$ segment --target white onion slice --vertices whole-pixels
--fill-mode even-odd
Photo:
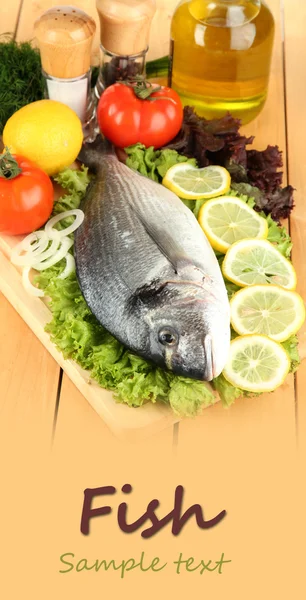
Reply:
[[[49,258],[53,256],[59,248],[59,247],[61,243],[61,239],[59,238],[57,239],[53,239],[49,248],[44,251],[40,254],[34,255],[32,263],[35,267],[35,264],[44,261]],[[48,239],[48,243],[52,240]]]
[[[13,251],[11,256],[11,260],[15,265],[24,266],[34,266],[40,263],[48,258],[53,256],[56,252],[60,246],[61,242],[60,238],[51,240],[47,238],[47,240],[42,240],[41,247],[37,246],[35,250],[26,252],[25,254],[20,254],[22,248],[17,249],[13,256]],[[48,246],[51,241],[51,245],[48,249]]]
[[[34,286],[31,282],[29,276],[31,268],[31,267],[27,266],[23,268],[22,275],[22,281],[23,285],[26,290],[30,295],[38,297],[43,297],[44,295],[44,291]]]
[[[30,253],[33,257],[37,252],[42,251],[47,247],[49,242],[46,232],[43,230],[30,234],[26,237],[14,247],[11,253],[11,262],[16,265],[21,265],[26,264],[24,261],[26,256]]]
[[[65,268],[62,273],[58,276],[58,278],[63,280],[67,278],[75,269],[75,260],[72,254],[69,253],[65,256],[66,260],[66,264]]]
[[[25,251],[35,252],[48,245],[48,238],[46,232],[43,230],[39,230],[28,235],[19,243],[20,247]]]
[[[71,233],[75,231],[82,223],[84,219],[84,212],[79,209],[71,209],[73,210],[66,211],[55,216],[50,219],[45,226],[45,232],[49,238],[55,238],[58,234],[61,238],[67,236]],[[75,220],[71,225],[66,228],[62,230],[57,230],[52,227],[60,221],[71,216],[75,216]]]
[[[44,292],[32,284],[30,280],[31,267],[38,271],[42,271],[55,265],[61,260],[65,258],[66,262],[65,268],[59,276],[60,279],[64,279],[70,275],[75,269],[75,262],[74,257],[68,252],[74,241],[67,236],[78,228],[84,220],[84,212],[78,209],[74,209],[62,213],[54,217],[45,225],[45,229],[30,234],[14,247],[11,253],[11,262],[16,265],[24,267],[22,273],[22,281],[25,288],[29,294],[38,297],[44,297]],[[76,216],[73,224],[61,231],[52,228],[57,222],[71,216]]]
[[[41,239],[36,245],[32,243],[30,245],[29,243],[29,248],[25,248],[25,252],[30,253],[34,256],[43,252],[48,248],[49,242],[48,238],[45,239],[41,238]]]
[[[49,258],[33,265],[33,269],[40,271],[44,270],[56,264],[65,257],[69,250],[73,244],[73,240],[65,237],[60,242],[60,248]]]

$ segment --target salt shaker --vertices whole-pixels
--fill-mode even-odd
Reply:
[[[45,96],[50,99],[60,101],[74,110],[79,117],[83,126],[84,140],[89,142],[95,139],[97,131],[95,108],[95,103],[91,91],[91,49],[96,27],[94,20],[83,11],[73,6],[56,6],[43,13],[41,17],[35,22],[34,28],[41,55],[42,69],[45,80]]]
[[[117,81],[139,78],[145,79],[145,63],[148,46],[151,22],[155,12],[156,6],[155,0],[96,0],[96,5],[100,20],[101,62],[100,72],[95,89],[95,94],[98,101],[105,88]]]

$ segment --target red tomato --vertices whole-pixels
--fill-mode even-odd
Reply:
[[[183,119],[183,109],[181,101],[177,93],[170,88],[164,87],[152,93],[149,99],[142,100],[136,96],[133,88],[119,82],[105,89],[99,101],[97,113],[100,129],[103,135],[116,146],[123,148],[139,142],[147,147],[152,146],[158,148],[166,144],[176,136],[181,127]]]
[[[33,163],[21,156],[13,156],[16,162],[15,166],[20,168],[22,172],[12,179],[8,179],[0,175],[0,232],[10,235],[17,235],[30,233],[44,225],[50,216],[53,208],[53,199],[54,193],[52,183],[48,175]],[[3,163],[3,157],[0,155],[0,171]],[[13,157],[8,156],[8,160]]]

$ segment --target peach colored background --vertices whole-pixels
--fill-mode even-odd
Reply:
[[[305,368],[275,394],[252,400],[238,402],[228,412],[219,405],[207,410],[198,420],[186,421],[142,443],[128,444],[115,439],[67,378],[63,378],[55,434],[51,443],[59,368],[5,300],[1,298],[0,311],[0,445],[1,467],[0,527],[0,595],[7,600],[27,599],[32,600],[100,598],[157,599],[187,598],[217,600],[289,599],[304,600],[306,592],[304,561],[305,519],[305,461],[306,451]],[[304,261],[305,231],[299,227],[299,219],[304,219],[303,192],[305,188],[304,147],[301,131],[306,130],[305,96],[306,8],[302,0],[284,0],[286,88],[283,79],[283,56],[280,1],[269,0],[278,24],[269,99],[262,116],[247,129],[256,135],[257,147],[276,142],[285,150],[287,139],[290,182],[298,188],[295,216],[291,224],[295,245],[294,261],[299,272],[300,291],[305,291]],[[228,516],[214,529],[201,531],[191,522],[176,539],[171,535],[169,526],[150,540],[142,540],[139,533],[128,535],[121,533],[113,516],[92,520],[92,533],[86,538],[79,531],[84,488],[113,484],[119,489],[126,482],[133,484],[134,492],[128,497],[118,493],[114,502],[129,500],[131,521],[140,516],[153,497],[161,500],[160,516],[164,516],[172,507],[175,486],[182,483],[186,490],[186,507],[195,502],[202,504],[207,520],[226,508]],[[158,556],[169,563],[168,568],[159,573],[131,571],[122,582],[118,572],[85,572],[60,575],[59,555],[73,551],[77,558],[116,560],[138,558],[144,549],[147,560]],[[16,31],[19,39],[31,38],[33,17],[56,2],[45,0],[12,0],[0,6],[0,31]],[[176,575],[171,563],[180,553],[200,559],[218,561],[222,553],[233,562],[224,566],[224,574],[195,572]],[[94,1],[75,2],[93,11]]]
[[[2,597],[11,600],[26,598],[33,600],[57,598],[131,598],[177,598],[181,600],[187,597],[237,600],[270,598],[302,600],[305,596],[304,568],[305,498],[300,487],[302,472],[298,473],[298,461],[294,450],[289,456],[280,439],[274,439],[268,448],[264,426],[256,446],[248,431],[253,427],[250,422],[234,440],[230,428],[221,428],[219,437],[212,437],[207,429],[204,437],[197,436],[193,423],[173,455],[168,444],[159,439],[130,447],[106,435],[98,445],[88,443],[84,446],[81,433],[72,431],[70,438],[55,441],[51,454],[38,455],[36,446],[20,429],[18,442],[1,437],[2,475],[3,486],[1,500]],[[79,531],[84,488],[106,485],[119,487],[128,482],[133,485],[134,491],[129,497],[118,494],[118,503],[127,499],[130,505],[129,518],[133,520],[140,516],[151,499],[159,498],[161,502],[160,516],[164,516],[173,506],[173,495],[176,485],[183,484],[186,491],[186,508],[195,501],[203,505],[207,520],[226,508],[228,516],[213,529],[201,531],[191,521],[177,538],[171,535],[169,526],[148,540],[142,540],[139,533],[128,535],[119,530],[114,515],[92,520],[90,536],[82,536]],[[72,552],[79,558],[115,560],[138,558],[143,550],[151,561],[156,555],[170,565],[160,573],[132,571],[121,581],[118,571],[59,574],[61,553]],[[185,573],[176,576],[171,564],[181,551],[186,558],[219,560],[222,552],[233,562],[224,566],[224,573]]]

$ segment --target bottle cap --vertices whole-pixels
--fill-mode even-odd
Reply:
[[[96,0],[96,5],[100,20],[100,37],[103,48],[109,52],[122,56],[128,56],[141,53],[147,49],[149,41],[149,37],[151,22],[156,8],[156,4],[155,0]]]
[[[93,19],[80,9],[72,6],[56,6],[43,13],[39,19],[35,22],[34,27],[35,35],[39,45],[43,70],[48,74],[54,77],[66,79],[76,78],[85,74],[90,69],[91,61],[91,53],[92,43],[96,29],[96,25]]]

